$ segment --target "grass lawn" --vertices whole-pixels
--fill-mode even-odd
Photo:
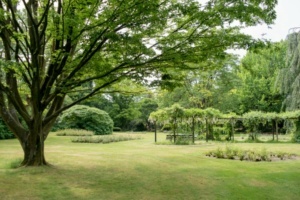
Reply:
[[[71,200],[81,199],[92,200],[112,200],[116,199],[133,200],[147,199],[152,200],[165,200],[176,199],[181,200],[198,199],[247,199],[252,200],[273,199],[288,200],[300,198],[300,160],[292,160],[273,162],[253,162],[208,158],[204,153],[219,147],[231,146],[243,149],[258,149],[265,148],[269,151],[279,151],[300,154],[300,144],[276,143],[271,144],[257,143],[222,143],[212,142],[193,145],[155,145],[153,133],[141,134],[144,139],[105,144],[95,144],[73,143],[70,136],[57,136],[52,132],[46,142],[46,158],[54,167],[35,167],[12,169],[10,166],[22,158],[22,150],[17,140],[0,140],[0,200],[7,200],[32,200],[49,199],[58,200],[62,199]],[[160,133],[157,141],[165,141],[165,134]]]

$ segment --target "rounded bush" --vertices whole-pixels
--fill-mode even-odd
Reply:
[[[108,113],[102,110],[92,107],[90,107],[82,105],[77,105],[62,113],[64,114],[60,117],[59,124],[60,129],[82,129],[92,131],[97,135],[104,135],[111,134],[113,130],[113,121],[108,114]]]

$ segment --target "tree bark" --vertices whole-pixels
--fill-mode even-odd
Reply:
[[[235,122],[233,118],[231,121],[231,133],[230,140],[234,141],[234,128]]]
[[[44,150],[44,141],[43,134],[41,133],[37,134],[29,134],[27,139],[25,140],[27,141],[21,141],[24,154],[24,158],[21,164],[21,166],[38,166],[47,165],[47,163],[45,159]]]
[[[194,145],[195,141],[195,119],[193,116],[192,121],[192,142]]]
[[[157,141],[157,128],[156,121],[154,121],[154,125],[155,135],[155,144]]]
[[[208,121],[209,120],[205,119],[206,125],[206,142],[208,142],[209,132]]]
[[[278,120],[275,120],[275,124],[276,134],[276,141],[278,141]]]

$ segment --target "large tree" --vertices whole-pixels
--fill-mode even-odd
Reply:
[[[207,62],[224,57],[227,48],[245,47],[250,48],[258,44],[250,36],[243,34],[239,31],[242,26],[255,25],[259,23],[272,23],[276,15],[274,10],[277,0],[209,0],[204,2],[193,0],[92,0],[81,1],[69,0],[0,0],[0,7],[0,67],[0,113],[2,118],[18,139],[24,152],[23,166],[47,165],[44,154],[44,143],[54,122],[61,112],[86,99],[100,92],[105,92],[109,86],[125,78],[141,82],[149,75],[159,74],[169,68],[178,69],[183,68],[188,69],[186,63]],[[93,82],[87,93],[67,105],[63,104],[65,96],[69,93],[76,92],[77,87]]]
[[[256,52],[248,52],[242,60],[238,70],[237,75],[240,79],[240,81],[236,86],[236,90],[234,94],[236,97],[239,105],[237,105],[241,113],[240,114],[248,112],[252,110],[258,110],[266,112],[280,112],[283,99],[283,97],[276,86],[276,78],[279,72],[285,65],[286,43],[282,41],[283,42],[270,43],[268,47],[263,48]]]

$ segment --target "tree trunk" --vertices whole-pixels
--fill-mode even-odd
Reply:
[[[231,122],[231,133],[230,140],[234,141],[234,128],[235,122],[233,119]]]
[[[195,118],[193,118],[192,121],[192,142],[194,145],[195,141]]]
[[[44,150],[44,141],[43,134],[41,133],[39,134],[29,134],[27,139],[25,140],[27,141],[22,141],[22,146],[24,154],[24,158],[21,164],[21,166],[36,166],[47,165],[47,163],[45,159]]]
[[[279,121],[275,120],[275,124],[276,134],[276,141],[278,141],[278,122]]]
[[[155,135],[155,144],[157,141],[157,128],[156,121],[154,121],[154,127],[155,133],[154,131]]]
[[[208,124],[208,120],[206,119],[205,118],[206,126],[206,142],[208,142],[209,130]]]
[[[275,139],[275,135],[274,137],[275,133],[275,120],[273,120],[272,123],[272,139],[274,142]]]

